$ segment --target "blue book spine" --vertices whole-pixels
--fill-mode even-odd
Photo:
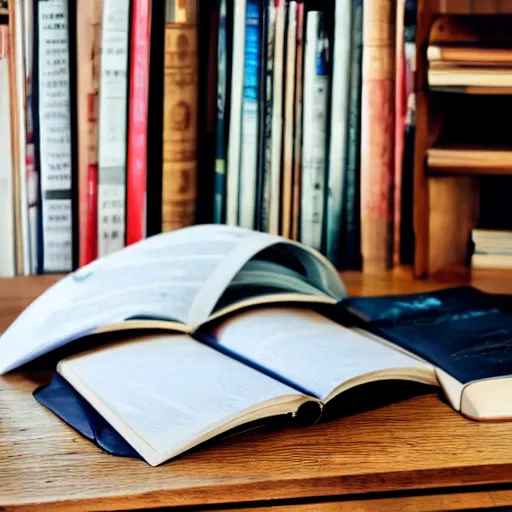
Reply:
[[[220,0],[219,11],[218,48],[218,73],[217,96],[217,120],[216,143],[214,207],[214,222],[220,224],[225,223],[226,211],[225,199],[226,195],[226,160],[227,150],[226,129],[227,109],[226,109],[228,81],[227,56],[227,0]]]
[[[239,215],[240,225],[251,229],[255,227],[257,182],[258,146],[259,120],[258,116],[259,96],[260,60],[260,23],[261,17],[260,0],[248,0],[246,10],[245,53],[242,115],[240,189],[241,198],[239,202],[240,208]]]

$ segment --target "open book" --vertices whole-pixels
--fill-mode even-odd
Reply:
[[[280,306],[249,310],[228,318],[201,335],[202,342],[186,335],[159,334],[130,339],[64,359],[57,366],[58,373],[151,465],[158,465],[211,438],[245,425],[288,415],[302,422],[314,422],[320,418],[322,409],[342,393],[358,385],[378,380],[397,379],[436,384],[436,376],[432,366],[342,326],[313,311],[291,307]]]
[[[62,279],[30,305],[0,338],[0,374],[7,372],[43,354],[88,334],[129,329],[158,328],[192,334],[204,323],[238,309],[275,302],[298,302],[335,304],[347,295],[335,270],[326,258],[312,249],[280,237],[240,228],[215,225],[199,225],[155,236],[99,259]]]
[[[320,415],[324,406],[350,388],[378,380],[407,380],[440,385],[453,408],[474,419],[509,419],[512,415],[512,349],[512,316],[500,299],[467,286],[415,295],[368,298],[349,298],[337,272],[321,254],[300,244],[277,237],[240,228],[221,226],[197,226],[156,236],[101,259],[63,279],[34,302],[0,338],[0,372],[6,372],[45,353],[90,334],[137,329],[137,335],[127,333],[126,340],[64,359],[58,366],[58,373],[149,462],[156,465],[218,434],[252,422],[313,409]],[[139,334],[147,327],[148,336]]]

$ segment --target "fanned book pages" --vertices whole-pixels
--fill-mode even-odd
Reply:
[[[162,328],[191,333],[205,322],[233,310],[256,304],[280,301],[293,301],[335,304],[345,296],[345,290],[333,267],[323,256],[309,248],[282,238],[241,228],[212,225],[199,225],[155,236],[95,261],[64,278],[34,302],[13,324],[0,339],[0,371],[7,371],[51,350],[87,334],[103,331],[136,328]]]
[[[304,422],[318,420],[327,409],[343,415],[339,400],[347,390],[378,381],[411,381],[440,386],[454,409],[475,420],[511,419],[512,355],[509,341],[512,334],[512,301],[467,286],[422,294],[372,298],[348,298],[342,282],[329,261],[313,249],[280,237],[238,227],[200,225],[157,235],[91,263],[58,282],[29,306],[0,338],[0,373],[4,373],[68,343],[70,351],[56,367],[60,377],[37,393],[38,400],[81,432],[72,417],[104,422],[117,437],[100,443],[113,454],[119,452],[119,443],[155,466],[215,436],[279,418]],[[72,344],[85,336],[101,333],[105,336]]]

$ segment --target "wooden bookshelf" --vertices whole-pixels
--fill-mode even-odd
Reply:
[[[428,68],[427,51],[429,44],[438,44],[437,38],[442,39],[451,28],[449,23],[440,23],[441,18],[445,20],[450,16],[458,15],[512,14],[512,0],[418,0],[418,20],[416,36],[417,56],[416,89],[416,126],[414,176],[414,202],[413,219],[415,239],[415,252],[413,269],[414,277],[425,278],[431,271],[430,264],[432,248],[431,235],[439,226],[431,226],[431,211],[433,200],[437,200],[442,184],[435,183],[436,193],[428,191],[432,185],[428,178],[447,178],[447,186],[451,188],[456,201],[452,206],[453,212],[457,211],[464,202],[463,194],[472,189],[471,183],[467,181],[459,187],[454,180],[461,179],[471,180],[483,175],[512,175],[512,154],[498,153],[493,154],[491,149],[489,156],[491,161],[484,163],[476,152],[472,155],[465,154],[464,166],[446,162],[448,154],[443,154],[443,148],[436,145],[440,118],[438,96],[445,94],[458,94],[479,95],[483,94],[498,95],[512,94],[512,87],[478,87],[430,88],[428,82]],[[444,207],[450,204],[445,198]],[[512,39],[512,28],[509,35]],[[448,245],[445,250],[450,251]]]

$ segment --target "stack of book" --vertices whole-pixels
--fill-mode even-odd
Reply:
[[[472,268],[491,268],[512,269],[512,232],[507,231],[475,229],[472,233],[472,239],[474,246],[474,251],[471,262]]]
[[[427,53],[429,64],[428,80],[430,85],[436,87],[458,87],[469,93],[478,92],[478,88],[484,88],[483,92],[493,92],[490,88],[512,88],[512,48],[489,48],[473,46],[462,46],[453,45],[449,46],[429,46]]]
[[[411,383],[438,386],[453,409],[475,420],[508,420],[512,417],[510,347],[512,327],[510,311],[503,297],[490,295],[467,286],[420,294],[369,298],[349,297],[337,272],[324,256],[307,246],[276,236],[238,227],[199,225],[151,237],[102,259],[63,278],[23,312],[0,338],[0,375],[53,350],[39,365],[58,366],[50,384],[35,391],[35,399],[110,454],[139,457],[155,467],[213,438],[269,423],[304,425],[345,414],[356,401],[359,410],[393,400]],[[97,333],[109,333],[105,336],[88,336]]]
[[[428,77],[429,85],[434,88],[451,88],[452,92],[462,92],[470,94],[497,94],[510,92],[512,85],[512,39],[509,28],[511,20],[510,16],[457,16],[445,17],[435,24],[430,36],[430,45],[427,50],[427,56],[429,63]]]

